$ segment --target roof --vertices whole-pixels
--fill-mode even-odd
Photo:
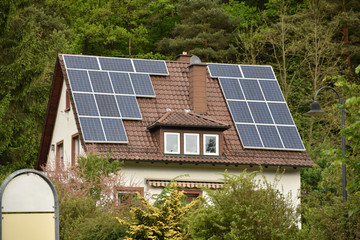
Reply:
[[[158,127],[187,127],[196,128],[217,129],[222,129],[224,130],[230,128],[231,126],[224,123],[213,120],[194,113],[188,112],[174,112],[170,110],[166,113],[159,119],[153,124],[148,127],[148,129],[152,129]]]
[[[180,163],[239,165],[291,166],[296,167],[311,167],[314,163],[305,151],[287,151],[255,149],[243,149],[240,139],[223,95],[218,79],[211,78],[207,72],[206,82],[207,110],[206,115],[200,115],[192,113],[185,113],[184,109],[192,109],[190,98],[189,73],[189,63],[177,61],[165,61],[170,75],[166,76],[150,76],[156,94],[156,98],[137,98],[138,103],[141,110],[142,120],[138,121],[130,120],[123,120],[128,139],[128,144],[100,143],[86,143],[82,140],[83,145],[88,153],[90,151],[102,153],[113,152],[112,158],[126,161]],[[151,130],[161,126],[180,126],[217,128],[224,132],[224,140],[223,156],[195,156],[173,155],[164,154]],[[54,109],[59,99],[63,77],[68,88],[70,88],[66,73],[62,55],[59,55],[55,69],[51,94],[48,106],[48,110],[38,159],[37,168],[45,163],[50,146],[52,130],[54,126]],[[78,116],[75,109],[75,118],[79,132],[81,131]],[[75,107],[72,97],[71,98],[73,108]]]

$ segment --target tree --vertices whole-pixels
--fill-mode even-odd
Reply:
[[[57,54],[61,52],[67,51],[72,48],[67,39],[69,33],[67,28],[61,21],[39,6],[34,4],[28,6],[16,9],[12,8],[6,19],[5,28],[1,30],[0,39],[0,133],[0,162],[2,167],[6,170],[10,169],[15,170],[26,167],[34,166],[37,156],[50,87],[52,76],[52,72]]]
[[[283,195],[271,184],[264,179],[258,181],[254,180],[257,173],[247,173],[245,171],[239,175],[224,174],[224,184],[222,188],[217,190],[206,190],[208,197],[207,202],[194,211],[191,215],[189,224],[191,234],[194,239],[290,239],[296,235],[297,230],[298,216],[290,199]]]
[[[231,42],[233,34],[235,21],[231,19],[229,14],[225,11],[218,0],[181,0],[177,6],[178,15],[179,15],[181,23],[176,25],[173,31],[173,38],[166,38],[159,42],[159,48],[164,52],[175,55],[185,51],[191,54],[194,54],[208,61],[233,61],[235,52],[234,46]]]
[[[169,196],[167,196],[164,200],[160,206],[152,205],[144,198],[140,197],[144,207],[136,207],[131,209],[132,216],[132,220],[128,222],[118,218],[120,224],[129,226],[128,234],[126,239],[130,240],[133,239],[151,239],[156,240],[175,239],[179,240],[190,239],[188,235],[188,227],[185,222],[187,213],[197,202],[196,200],[184,206],[183,192],[176,190],[171,191]]]

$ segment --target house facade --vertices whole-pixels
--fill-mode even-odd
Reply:
[[[90,153],[112,153],[112,158],[124,162],[123,172],[125,179],[125,186],[119,186],[117,196],[136,191],[150,198],[152,194],[160,193],[163,187],[172,179],[179,176],[178,183],[190,199],[203,194],[199,187],[203,186],[215,189],[221,187],[221,174],[226,170],[230,173],[239,174],[245,169],[252,171],[258,170],[261,165],[268,181],[274,180],[278,167],[285,171],[279,182],[278,187],[293,196],[296,201],[300,188],[300,168],[311,167],[313,163],[306,153],[271,66],[258,66],[202,63],[197,57],[184,54],[177,56],[177,61],[162,61],[114,58],[60,54],[57,59],[45,123],[37,165],[37,169],[66,169],[76,164],[76,160],[79,155],[86,155]]]

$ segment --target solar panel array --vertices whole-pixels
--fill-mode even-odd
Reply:
[[[208,64],[208,68],[211,76],[219,79],[220,84],[230,112],[237,129],[238,134],[240,138],[244,148],[266,149],[303,151],[305,149],[282,93],[271,66],[264,66],[235,65],[225,64]]]
[[[155,98],[155,94],[150,75],[168,75],[168,70],[164,61],[135,59],[113,58],[90,56],[68,55],[63,55],[65,65],[81,127],[85,142],[124,143],[128,142],[127,136],[124,127],[123,120],[141,120],[142,117],[136,97],[148,97]]]

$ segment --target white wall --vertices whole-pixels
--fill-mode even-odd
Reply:
[[[146,185],[146,179],[158,179],[163,180],[167,179],[170,180],[181,175],[188,174],[189,177],[178,178],[183,180],[204,181],[221,181],[222,175],[221,175],[227,168],[228,173],[235,174],[240,174],[245,168],[244,166],[234,167],[229,167],[218,165],[213,166],[209,164],[198,165],[192,164],[187,164],[179,165],[181,164],[149,163],[136,163],[126,162],[122,170],[123,180],[127,186],[140,187],[144,187],[145,196],[149,198],[153,194],[157,194],[161,192],[162,188],[155,188]],[[299,204],[300,202],[299,198],[300,188],[300,169],[286,168],[283,175],[279,174],[280,179],[277,188],[285,194],[291,193],[294,203]],[[275,178],[277,168],[273,167],[263,168],[263,173],[268,181],[273,182]],[[252,168],[248,167],[247,171],[250,172],[259,170],[258,166]]]
[[[64,151],[64,160],[65,166],[71,166],[71,152],[72,136],[78,132],[75,121],[74,112],[71,106],[70,111],[65,111],[66,105],[66,86],[64,82],[62,87],[60,100],[57,112],[56,120],[50,147],[48,156],[47,167],[51,170],[55,169],[56,145],[58,142],[63,141]],[[79,156],[85,153],[80,143]],[[52,145],[54,145],[54,149],[52,151]]]

